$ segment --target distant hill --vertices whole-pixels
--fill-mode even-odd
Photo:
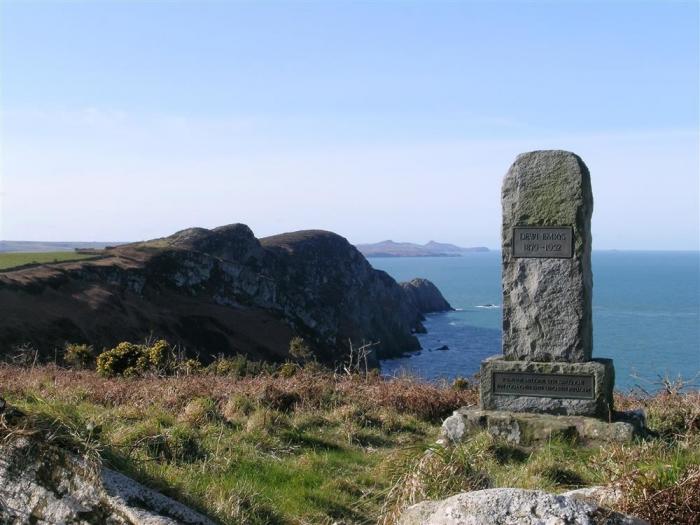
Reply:
[[[474,252],[487,252],[490,250],[485,247],[460,247],[453,244],[431,241],[423,245],[406,242],[395,242],[391,240],[384,241],[372,244],[360,244],[356,245],[357,249],[366,257],[449,257],[460,256],[465,253]]]
[[[115,242],[54,242],[32,241],[16,241],[0,240],[0,252],[23,252],[27,253],[46,252],[73,251],[76,249],[101,249],[106,247],[119,245],[125,243]]]

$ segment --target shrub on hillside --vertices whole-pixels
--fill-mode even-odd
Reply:
[[[290,341],[289,346],[289,356],[292,361],[301,364],[314,360],[314,354],[303,338],[295,335]]]
[[[202,372],[203,368],[202,363],[198,360],[194,358],[188,358],[177,362],[176,368],[177,372],[183,375],[192,375],[197,374]]]
[[[203,368],[201,362],[195,358],[187,358],[185,353],[172,346],[166,341],[161,339],[151,343],[138,344],[127,342],[122,342],[115,347],[100,354],[97,358],[97,370],[100,375],[107,377],[124,376],[128,377],[150,373],[163,376],[170,375],[192,375],[202,372]]]
[[[172,360],[172,350],[169,344],[164,340],[159,340],[150,346],[144,345],[144,349],[147,353],[146,359],[144,364],[147,370],[160,371],[166,369]]]
[[[245,356],[239,354],[233,357],[228,357],[220,356],[214,361],[208,365],[207,370],[215,375],[241,377],[245,376],[248,366],[248,361]]]
[[[66,343],[63,356],[64,361],[69,367],[77,369],[88,369],[93,367],[95,360],[94,350],[92,346],[85,344],[78,344]]]
[[[207,366],[206,370],[210,373],[220,376],[245,377],[246,376],[256,376],[262,373],[273,373],[276,367],[270,363],[250,360],[241,354],[238,354],[232,357],[219,356],[217,359]]]
[[[286,362],[281,365],[278,370],[278,376],[285,378],[290,378],[297,374],[301,368],[295,363]]]
[[[106,377],[123,376],[129,377],[143,374],[148,372],[163,373],[169,372],[172,367],[172,350],[169,344],[164,340],[158,340],[153,345],[125,342],[119,343],[116,347],[100,354],[97,358],[97,372]]]

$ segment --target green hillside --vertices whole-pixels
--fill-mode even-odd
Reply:
[[[16,252],[0,253],[0,271],[30,264],[40,264],[62,262],[86,259],[95,257],[95,255],[89,254],[81,254],[74,252],[66,252],[58,251],[56,252],[24,253]]]

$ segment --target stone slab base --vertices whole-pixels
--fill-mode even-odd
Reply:
[[[558,416],[546,414],[519,413],[515,412],[482,410],[473,408],[460,408],[443,422],[440,443],[445,445],[457,443],[481,431],[486,430],[495,437],[502,438],[515,445],[530,446],[546,442],[552,439],[564,439],[582,443],[611,442],[628,442],[645,434],[645,418],[643,412],[634,412],[616,413],[614,422],[605,422],[595,418],[580,416]]]
[[[512,361],[503,359],[502,356],[494,356],[482,362],[480,377],[480,408],[487,410],[503,410],[515,412],[527,412],[560,415],[591,416],[610,421],[613,409],[614,367],[611,359],[597,359],[579,363],[556,362]]]

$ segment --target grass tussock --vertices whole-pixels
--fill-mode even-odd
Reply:
[[[621,494],[613,508],[648,520],[653,524],[700,523],[700,393],[663,392],[653,396],[617,396],[617,406],[622,409],[645,408],[653,434],[646,440],[628,444],[586,448],[561,439],[531,450],[515,447],[484,432],[453,448],[435,446],[442,419],[456,408],[477,403],[477,391],[470,385],[435,385],[408,378],[388,380],[373,376],[339,375],[318,368],[295,365],[284,371],[239,374],[239,365],[224,364],[235,372],[227,375],[200,373],[171,378],[148,375],[108,378],[87,370],[66,370],[51,365],[28,368],[0,365],[0,395],[23,414],[7,412],[0,418],[0,440],[7,441],[22,435],[40,434],[43,439],[108,464],[224,523],[280,524],[333,523],[393,523],[406,506],[425,499],[444,498],[462,491],[493,487],[518,487],[559,492],[592,485],[616,486]]]

